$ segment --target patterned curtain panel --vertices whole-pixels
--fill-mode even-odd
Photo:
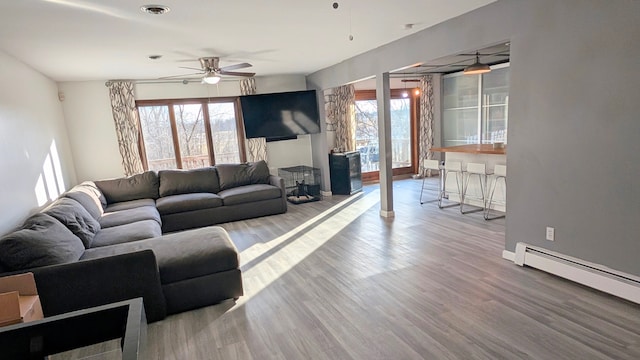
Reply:
[[[140,134],[140,125],[138,112],[135,103],[133,83],[126,81],[110,81],[108,85],[112,110],[119,147],[122,158],[124,171],[124,175],[127,176],[143,172],[143,168],[139,138]]]
[[[267,161],[266,140],[265,138],[254,138],[250,139],[245,139],[245,145],[247,157],[247,161],[252,162],[263,160]],[[256,87],[255,78],[251,77],[240,81],[240,90],[242,95],[250,95],[256,93]]]
[[[343,151],[355,151],[355,116],[354,112],[355,98],[355,89],[353,85],[344,85],[333,89],[334,110],[333,115],[334,119],[332,119],[335,125],[335,146]]]
[[[426,159],[433,159],[433,152],[429,150],[434,145],[434,136],[433,132],[434,122],[434,105],[433,82],[433,75],[426,75],[421,78],[420,85],[420,95],[419,144],[419,162],[422,176],[431,176],[431,170],[427,170],[427,172],[423,169],[422,165]]]

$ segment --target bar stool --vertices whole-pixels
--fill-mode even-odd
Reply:
[[[420,204],[423,204],[427,202],[433,202],[437,201],[439,204],[442,193],[442,177],[443,175],[442,168],[438,160],[426,159],[423,163],[423,167],[425,174],[427,170],[433,170],[438,171],[439,180],[438,183],[438,195],[436,199],[431,200],[427,201],[423,201],[423,194],[425,187],[426,174],[423,178],[421,191],[420,196]]]
[[[491,220],[500,218],[504,218],[506,215],[506,207],[505,209],[505,214],[498,216],[490,217],[491,206],[493,202],[493,197],[498,181],[502,181],[504,184],[504,198],[506,199],[506,181],[507,169],[506,165],[495,165],[493,174],[494,178],[492,186],[486,206],[485,205],[484,218],[486,220]],[[506,200],[503,204],[506,206]]]
[[[467,163],[466,172],[466,181],[463,181],[462,194],[460,208],[461,214],[466,214],[481,211],[486,212],[486,204],[485,191],[487,180],[486,164],[482,163]],[[470,197],[468,195],[469,184],[472,178],[474,178],[478,180],[480,191],[480,196]],[[482,206],[476,209],[464,211],[465,199],[468,198],[482,200]]]
[[[463,176],[462,165],[461,161],[445,161],[443,169],[442,182],[442,189],[438,204],[439,208],[454,207],[452,206],[460,205],[460,202],[443,205],[442,202],[443,198],[448,198],[446,188],[447,179],[450,173],[454,173],[456,181],[457,188],[457,192],[448,191],[448,193],[452,193],[460,195],[459,196],[462,200],[462,193],[460,185]]]

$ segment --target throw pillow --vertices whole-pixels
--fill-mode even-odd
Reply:
[[[67,263],[77,261],[82,255],[85,249],[82,241],[61,223],[54,218],[44,213],[38,213],[26,220],[23,228],[0,238],[0,261],[2,267],[12,271],[57,264]]]
[[[55,218],[73,232],[77,237],[81,239],[85,247],[86,248],[90,248],[95,235],[100,229],[100,223],[94,219],[81,204],[74,200],[69,198],[60,198],[49,207],[42,212]]]

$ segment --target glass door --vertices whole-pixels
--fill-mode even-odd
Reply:
[[[454,75],[448,76],[443,79],[443,125],[444,145],[445,147],[477,143],[479,142],[480,129],[478,124],[479,120],[479,103],[480,75],[464,75],[460,73]]]
[[[416,161],[417,151],[416,130],[419,95],[414,89],[391,89],[390,107],[392,168],[394,175],[417,173]],[[356,91],[355,114],[356,134],[356,149],[360,152],[362,177],[364,181],[374,181],[379,179],[380,154],[378,140],[378,119],[376,95],[374,90]]]
[[[507,136],[509,87],[509,63],[491,66],[491,72],[479,75],[465,75],[461,72],[447,75],[443,77],[443,145],[447,147],[468,144],[490,144],[496,142],[507,142]]]
[[[483,126],[482,143],[489,144],[496,142],[501,142],[506,143],[507,139],[508,111],[509,85],[509,67],[496,68],[483,76],[482,83],[482,120]]]

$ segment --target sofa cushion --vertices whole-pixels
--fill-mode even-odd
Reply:
[[[250,184],[269,184],[270,180],[270,176],[269,169],[267,163],[263,160],[251,163],[248,163],[247,171],[249,175],[250,179]]]
[[[281,189],[272,185],[262,184],[253,184],[229,189],[222,191],[218,194],[222,199],[224,206],[233,205],[259,201],[272,199],[282,197]]]
[[[70,198],[63,198],[58,199],[51,205],[42,212],[56,219],[64,225],[81,240],[85,248],[91,247],[91,243],[95,234],[101,229],[100,225],[80,203]]]
[[[155,206],[143,206],[139,207],[111,212],[106,211],[99,220],[100,226],[103,228],[108,228],[127,224],[145,220],[152,220],[161,225],[161,220],[160,215]]]
[[[114,203],[107,205],[104,211],[107,212],[112,212],[130,209],[147,206],[155,207],[155,199],[140,199],[134,200]]]
[[[152,171],[146,171],[146,172],[123,178],[95,181],[96,185],[104,195],[108,204],[127,201],[147,198],[156,199],[160,196],[158,194],[159,184],[158,177],[156,173]]]
[[[92,247],[93,248],[129,242],[161,236],[161,228],[158,222],[151,220],[144,220],[131,223],[102,229],[97,233],[93,240]]]
[[[107,203],[106,199],[102,193],[92,181],[87,181],[73,187],[61,196],[70,198],[80,203],[91,215],[95,220],[99,219],[102,214]]]
[[[161,215],[165,215],[170,214],[188,211],[205,209],[219,207],[223,205],[222,199],[218,195],[210,193],[194,193],[190,194],[173,195],[160,198],[155,202],[158,210]]]
[[[215,167],[207,167],[191,170],[162,170],[158,172],[159,182],[159,194],[161,197],[179,194],[196,193],[216,193],[220,190],[217,172]]]
[[[247,185],[251,184],[251,179],[248,172],[248,164],[219,164],[221,165],[216,165],[216,167],[218,174],[220,186],[220,190],[224,190],[240,186]]]
[[[262,160],[257,162],[237,164],[224,164],[216,165],[220,184],[220,190],[224,190],[240,186],[252,184],[268,184],[270,175],[266,162]]]
[[[82,260],[109,256],[147,249],[152,249],[156,257],[160,273],[161,282],[165,284],[212,274],[238,268],[239,262],[237,251],[228,234],[223,228],[215,226],[201,228],[174,233],[157,238],[144,240],[100,248],[88,249],[83,256]]]
[[[49,215],[42,213],[38,213],[26,220],[22,228],[1,238],[0,243],[0,260],[3,268],[10,270],[18,270],[77,261],[85,251],[82,241],[60,222]]]

